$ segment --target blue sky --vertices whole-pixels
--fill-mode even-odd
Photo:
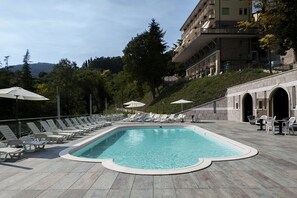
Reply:
[[[131,38],[147,29],[152,18],[156,19],[160,26],[166,33],[164,39],[170,47],[179,39],[181,34],[179,30],[182,25],[200,0],[94,0],[0,0],[0,60],[4,66],[4,56],[10,55],[9,65],[21,64],[27,49],[29,50],[31,56],[30,60],[34,63],[39,62],[58,63],[60,59],[65,58],[76,62],[79,66],[87,59],[91,57],[112,56],[121,56],[123,50]]]

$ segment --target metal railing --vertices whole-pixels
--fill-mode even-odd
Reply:
[[[58,117],[56,116],[48,116],[50,117],[45,117],[27,118],[11,119],[4,120],[0,120],[0,125],[8,125],[11,129],[16,135],[18,137],[26,136],[31,134],[31,131],[27,125],[27,122],[34,122],[41,130],[41,127],[39,123],[39,121],[50,119],[58,119]],[[111,114],[109,115],[104,115],[104,118],[105,120],[113,122],[118,120],[121,119],[121,116],[114,116],[119,114]],[[89,116],[89,114],[82,114],[80,115],[74,115],[62,116],[59,118],[64,119],[62,118],[76,117]],[[1,133],[0,134],[0,141],[4,139]]]

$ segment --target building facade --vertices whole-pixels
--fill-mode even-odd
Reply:
[[[296,69],[280,73],[278,74],[243,84],[236,86],[228,88],[226,96],[227,98],[228,120],[237,121],[241,121],[245,122],[248,121],[247,116],[252,115],[259,117],[262,115],[266,115],[272,117],[276,116],[277,119],[281,119],[291,117],[297,117],[297,100],[296,96],[297,78],[297,70]]]
[[[296,92],[297,86],[297,69],[287,71],[276,74],[253,81],[238,85],[227,89],[226,96],[222,98],[188,109],[183,112],[187,115],[187,119],[190,120],[192,115],[201,120],[227,120],[241,122],[248,122],[247,116],[252,115],[259,117],[262,115],[266,115],[270,117],[276,116],[277,119],[280,119],[292,117],[297,117],[297,96]]]
[[[181,39],[179,45],[175,50],[175,54],[173,58],[173,62],[182,62],[187,66],[186,75],[189,79],[215,75],[231,70],[238,69],[258,63],[259,59],[259,50],[257,37],[254,31],[250,30],[251,31],[240,32],[237,26],[239,21],[251,20],[252,16],[252,6],[250,0],[200,0],[199,2],[180,29],[182,33]]]

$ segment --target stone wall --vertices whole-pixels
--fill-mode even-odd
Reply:
[[[228,88],[226,97],[227,97],[228,116],[228,120],[237,121],[243,121],[243,99],[248,93],[252,97],[253,109],[253,114],[257,117],[263,115],[274,116],[273,108],[272,102],[275,91],[281,88],[287,93],[288,99],[289,117],[293,116],[297,117],[296,104],[296,97],[297,75],[297,70],[296,69],[277,74],[243,84],[236,86]]]
[[[190,121],[193,114],[199,120],[227,120],[227,99],[228,98],[224,97],[217,100],[212,101],[204,104],[187,110],[182,113],[187,114],[186,119]]]

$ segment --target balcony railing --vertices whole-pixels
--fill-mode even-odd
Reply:
[[[193,29],[187,36],[187,38],[183,41],[182,45],[178,47],[179,49],[178,51],[176,48],[175,52],[176,52],[175,56],[176,56],[182,52],[186,48],[198,37],[202,34],[240,34],[248,34],[246,35],[252,34],[256,34],[257,32],[257,31],[253,29],[247,30],[243,32],[235,28],[220,29],[204,28],[196,28],[198,29]]]

